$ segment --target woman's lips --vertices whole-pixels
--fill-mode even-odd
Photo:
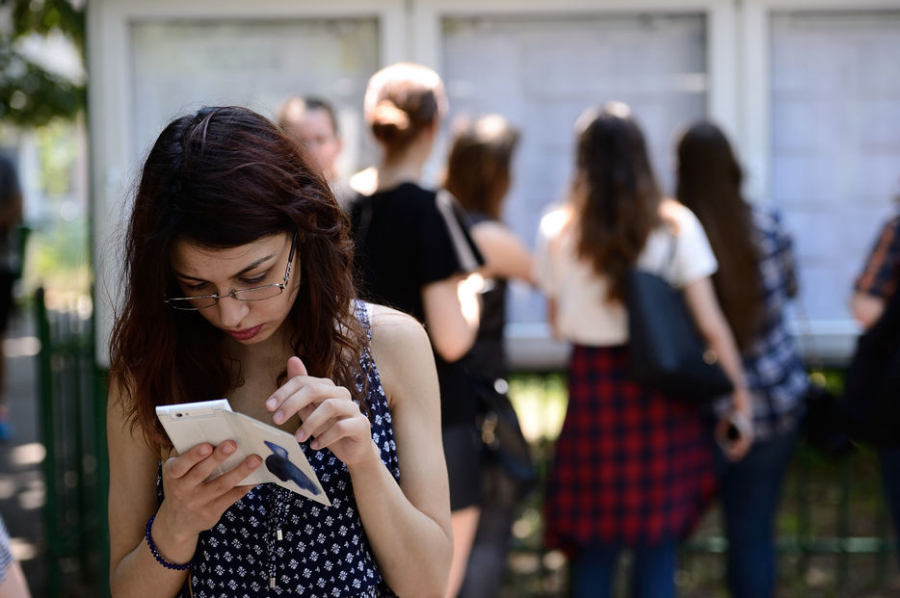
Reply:
[[[259,325],[252,328],[246,329],[245,330],[225,331],[236,340],[241,341],[246,341],[252,339],[259,332],[263,325]]]

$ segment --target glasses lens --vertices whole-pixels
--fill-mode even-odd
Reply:
[[[271,298],[281,294],[283,289],[282,285],[278,284],[274,284],[256,288],[235,291],[233,295],[235,299],[242,301],[257,301]]]
[[[212,306],[216,304],[217,299],[214,297],[200,297],[198,298],[177,298],[169,300],[169,305],[176,309],[187,310],[194,310]]]

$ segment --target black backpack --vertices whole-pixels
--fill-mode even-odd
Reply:
[[[882,315],[870,330],[860,336],[846,375],[844,393],[841,406],[847,422],[847,430],[854,439],[873,443],[879,446],[900,445],[900,289],[888,302]]]

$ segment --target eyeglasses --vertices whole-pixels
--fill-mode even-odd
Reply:
[[[222,295],[216,294],[187,297],[165,298],[164,302],[176,310],[194,311],[214,306],[222,297],[230,297],[239,301],[258,301],[272,298],[281,294],[287,286],[291,270],[297,237],[296,231],[292,240],[283,282],[274,283],[246,289],[233,289]]]

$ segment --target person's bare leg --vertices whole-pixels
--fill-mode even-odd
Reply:
[[[474,540],[480,515],[480,506],[473,506],[451,512],[451,520],[453,539],[453,556],[451,564],[449,583],[446,598],[455,598],[460,588],[464,578],[469,556]]]

